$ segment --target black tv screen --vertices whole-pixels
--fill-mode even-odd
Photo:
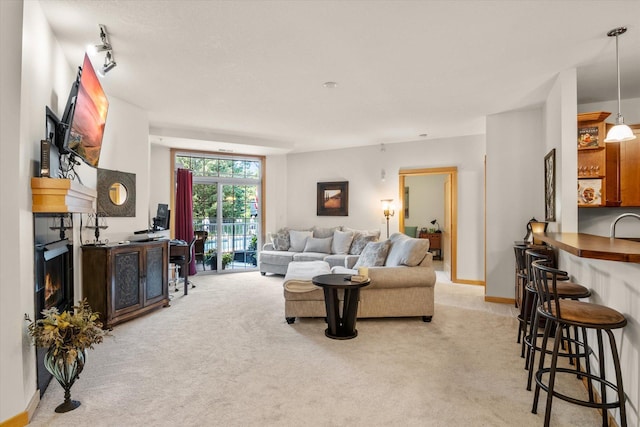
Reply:
[[[84,160],[89,166],[98,167],[104,131],[109,103],[87,54],[85,54],[83,65],[79,77],[72,88],[64,115],[61,121],[65,127],[62,150],[63,154],[72,153]]]

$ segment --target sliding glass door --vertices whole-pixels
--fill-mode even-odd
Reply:
[[[245,271],[257,268],[257,250],[260,244],[261,226],[259,203],[261,184],[261,161],[253,159],[236,159],[188,155],[177,155],[175,160],[193,171],[193,211],[194,231],[198,234],[205,236],[204,254],[197,257],[197,271]]]

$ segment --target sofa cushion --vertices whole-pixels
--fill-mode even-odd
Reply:
[[[264,250],[260,252],[260,262],[262,263],[276,265],[288,265],[292,261],[295,254],[293,252],[283,251],[266,251]]]
[[[312,231],[307,231],[289,230],[289,234],[290,246],[288,250],[292,252],[301,252],[304,250],[307,238],[312,237],[313,235]]]
[[[391,247],[384,266],[397,266],[404,265],[412,267],[419,265],[425,257],[429,248],[429,243],[428,239],[411,238],[401,233],[395,233],[390,236]]]
[[[348,254],[354,237],[353,231],[346,231],[334,230],[332,245],[331,249],[331,253],[336,254]]]
[[[302,261],[322,261],[327,255],[326,253],[312,252],[299,252],[293,254],[293,261],[299,262]]]
[[[316,252],[328,254],[331,253],[331,249],[332,245],[333,237],[322,238],[308,237],[304,248],[303,252]]]
[[[343,254],[329,254],[331,255],[327,255],[322,259],[330,265],[330,267],[339,266],[345,266],[345,261],[348,256],[349,255]]]
[[[334,233],[336,230],[340,230],[341,228],[340,226],[336,227],[327,228],[314,226],[312,229],[313,233],[313,237],[318,238],[322,238],[333,237]]]
[[[386,260],[390,245],[390,241],[386,240],[381,242],[370,242],[366,245],[354,267],[355,270],[359,267],[368,267],[381,266],[385,265],[385,260]]]
[[[282,251],[286,251],[290,248],[289,234],[289,230],[286,228],[282,228],[275,233],[271,235],[271,241],[273,245],[274,250]]]

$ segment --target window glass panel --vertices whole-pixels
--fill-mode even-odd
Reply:
[[[259,162],[255,161],[248,161],[247,164],[247,172],[246,174],[247,178],[259,179],[260,177],[260,166]]]
[[[222,177],[232,177],[233,175],[233,160],[219,159],[218,163],[219,169],[219,176]]]
[[[204,176],[218,176],[218,159],[208,158],[206,160],[205,158],[204,172]]]
[[[233,176],[239,178],[244,178],[245,176],[245,161],[237,160],[235,162],[234,160],[233,172]]]

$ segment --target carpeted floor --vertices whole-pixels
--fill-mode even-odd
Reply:
[[[66,414],[55,414],[54,409],[63,399],[63,390],[53,380],[33,417],[32,426],[346,426],[542,426],[544,414],[544,392],[537,416],[531,413],[532,392],[525,391],[526,376],[518,345],[515,341],[517,324],[514,307],[483,302],[483,287],[451,284],[439,273],[436,288],[436,311],[432,323],[424,323],[418,318],[357,320],[358,338],[342,342],[325,338],[323,319],[302,319],[289,326],[285,321],[281,276],[260,276],[258,272],[194,276],[197,287],[186,296],[175,292],[170,308],[164,308],[114,328],[113,336],[89,352],[86,368],[72,390],[72,398],[83,402],[79,408]],[[596,411],[554,400],[552,422],[554,426],[596,426],[601,423]],[[564,391],[584,396],[584,389],[576,378],[566,378]]]

